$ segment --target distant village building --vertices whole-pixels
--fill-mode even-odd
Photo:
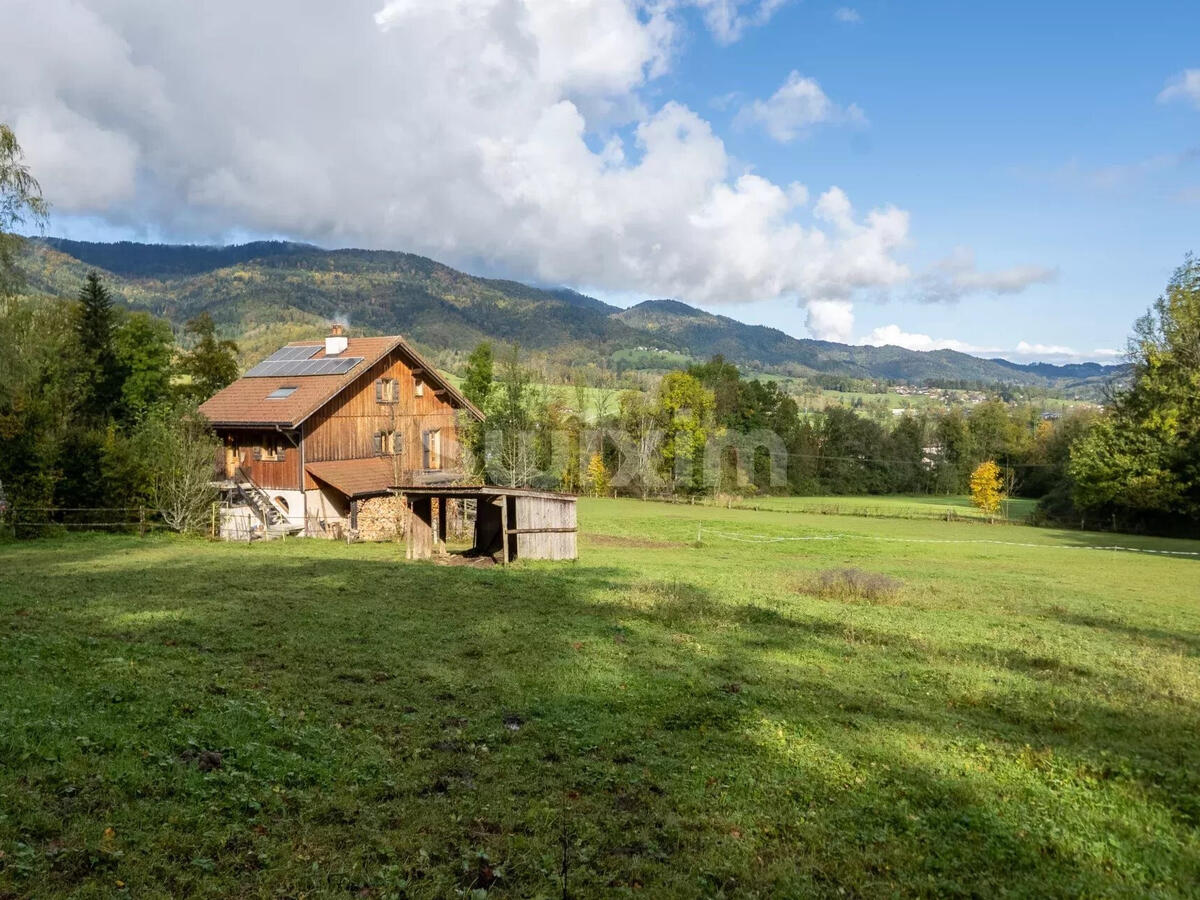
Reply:
[[[463,479],[459,432],[460,415],[481,421],[484,415],[399,336],[348,338],[337,325],[325,342],[293,342],[275,353],[200,406],[223,443],[217,478],[224,497],[220,526],[224,537],[247,537],[255,533],[338,537],[355,528],[360,503],[370,498],[387,496],[405,485],[453,484]]]

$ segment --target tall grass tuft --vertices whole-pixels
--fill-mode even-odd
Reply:
[[[897,600],[904,586],[901,580],[884,574],[869,572],[854,568],[822,570],[801,584],[800,591],[822,598],[851,603],[888,604]]]

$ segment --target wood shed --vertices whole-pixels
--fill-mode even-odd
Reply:
[[[501,562],[506,564],[516,559],[572,560],[577,558],[577,529],[576,496],[524,488],[489,486],[432,486],[398,486],[405,498],[408,522],[407,558],[424,559],[445,551],[446,518],[445,514],[434,515],[434,499],[439,510],[445,510],[448,499],[474,500],[476,504],[474,543],[468,555],[498,555]]]

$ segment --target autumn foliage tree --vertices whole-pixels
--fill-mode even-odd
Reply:
[[[611,478],[601,453],[597,452],[591,455],[586,472],[588,486],[592,495],[599,497],[608,495],[611,489]]]
[[[982,463],[972,472],[969,482],[970,495],[972,504],[990,516],[994,516],[999,509],[1004,498],[1002,472],[995,461],[989,460]]]

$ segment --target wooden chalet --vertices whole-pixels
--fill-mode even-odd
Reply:
[[[458,429],[463,415],[482,421],[483,414],[439,374],[401,336],[350,338],[336,325],[324,342],[295,342],[284,347],[204,403],[200,408],[222,441],[223,449],[218,465],[218,481],[224,495],[221,526],[223,535],[249,537],[255,532],[339,536],[349,527],[361,500],[386,495],[406,486],[452,484],[463,479]]]

